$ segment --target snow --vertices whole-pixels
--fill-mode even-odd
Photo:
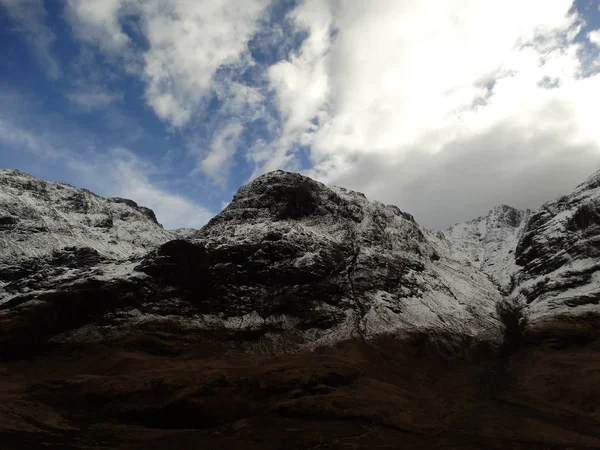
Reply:
[[[504,291],[510,291],[513,276],[518,272],[519,268],[515,261],[515,250],[520,237],[527,222],[530,212],[519,210],[505,206],[501,206],[493,209],[486,215],[462,224],[457,224],[443,230],[443,235],[450,245],[451,250],[463,256],[475,267],[487,275]],[[505,218],[509,214],[516,218],[518,223],[513,223]]]
[[[0,170],[0,217],[11,217],[17,220],[16,225],[0,227],[0,263],[14,264],[19,260],[47,255],[55,250],[67,247],[91,247],[107,258],[124,259],[134,256],[140,256],[157,246],[172,239],[172,235],[166,231],[143,210],[125,203],[112,201],[83,190],[64,184],[44,181],[18,171],[8,170]],[[113,226],[101,226],[104,222]]]
[[[169,231],[173,237],[173,239],[185,239],[183,240],[189,239],[196,233],[199,231],[197,229],[189,228],[181,228],[179,229],[169,230]]]

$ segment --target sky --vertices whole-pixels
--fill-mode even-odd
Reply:
[[[395,205],[410,213],[425,227],[440,228],[482,215],[498,204],[530,209],[567,192],[600,167],[600,0],[372,0],[0,0],[0,167],[19,169],[48,180],[65,182],[107,196],[127,197],[153,209],[164,228],[200,227],[229,203],[237,188],[263,173],[277,169],[300,172],[320,181],[364,192],[369,198]]]

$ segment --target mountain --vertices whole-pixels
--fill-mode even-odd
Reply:
[[[139,206],[133,201],[120,198],[102,198],[87,190],[75,188],[66,184],[43,181],[17,170],[0,170],[0,265],[35,257],[45,256],[67,247],[85,247],[93,249],[104,257],[116,259],[125,259],[134,255],[142,255],[154,247],[173,238],[158,222],[152,210]]]
[[[280,171],[266,173],[239,189],[229,205],[200,230],[164,231],[151,211],[127,199],[106,199],[67,185],[46,182],[17,171],[0,171],[0,439],[10,448],[171,448],[412,448],[538,448],[567,449],[600,448],[600,383],[599,307],[600,171],[570,193],[529,212],[503,205],[476,219],[438,231],[420,227],[409,213],[340,187],[331,187],[297,174]]]
[[[502,340],[502,324],[494,308],[500,298],[494,286],[479,272],[459,263],[449,254],[441,252],[434,240],[430,240],[410,215],[394,207],[370,201],[362,194],[341,188],[329,187],[301,175],[277,171],[262,176],[240,189],[226,209],[210,221],[203,229],[187,237],[196,246],[187,250],[193,254],[202,251],[205,265],[196,269],[194,273],[184,272],[188,266],[179,262],[185,246],[164,245],[158,258],[148,257],[142,271],[161,277],[168,283],[198,292],[207,314],[227,317],[227,323],[237,328],[262,329],[272,340],[293,331],[296,342],[300,333],[309,346],[338,341],[359,335],[367,338],[381,333],[426,331],[429,336],[448,335],[499,345]],[[182,266],[175,271],[163,271],[165,264]]]
[[[505,295],[512,306],[519,310],[520,317],[526,324],[523,331],[526,338],[534,338],[541,334],[556,334],[558,328],[563,339],[594,340],[597,336],[597,331],[600,294],[600,172],[597,172],[577,187],[573,192],[546,203],[534,211],[522,211],[506,206],[494,208],[487,215],[462,224],[456,224],[443,231],[444,238],[449,242],[449,248],[466,255],[470,263],[490,277]]]
[[[458,347],[465,351],[483,345],[501,348],[505,330],[496,308],[502,297],[484,273],[463,264],[442,248],[434,237],[428,238],[411,216],[394,207],[368,201],[362,194],[340,188],[331,188],[300,175],[280,171],[266,174],[240,189],[226,209],[199,231],[187,234],[187,240],[173,240],[159,247],[163,233],[154,240],[156,248],[141,260],[110,260],[84,242],[44,259],[52,267],[60,267],[58,272],[45,269],[43,280],[39,280],[40,268],[26,260],[10,273],[16,278],[4,287],[7,295],[4,320],[14,323],[13,313],[28,319],[0,339],[11,347],[17,342],[27,341],[101,339],[145,322],[175,320],[185,329],[221,328],[224,332],[252,333],[260,351],[283,351],[334,343],[357,336],[368,338],[382,333],[423,334],[435,345]],[[141,237],[159,229],[154,221],[134,222]],[[75,303],[81,315],[59,313],[71,302]],[[30,334],[31,327],[41,330],[38,336]],[[46,317],[51,313],[57,320],[50,324]]]
[[[172,235],[159,224],[152,210],[139,206],[133,201],[120,198],[105,199],[88,191],[60,183],[48,182],[16,170],[1,170],[0,175],[0,305],[17,295],[25,295],[35,299],[38,293],[59,291],[61,285],[84,280],[88,282],[94,277],[109,277],[112,272],[121,270],[117,263],[145,255],[149,250],[172,239]]]
[[[452,251],[463,253],[475,268],[489,276],[492,281],[496,283],[503,292],[508,292],[512,289],[513,278],[519,268],[516,263],[514,254],[517,244],[529,217],[530,211],[521,211],[506,205],[502,205],[491,210],[485,215],[461,224],[456,224],[444,230],[443,234],[449,243]]]
[[[532,334],[551,333],[559,326],[563,333],[569,332],[573,339],[591,341],[597,338],[599,321],[600,279],[600,172],[597,172],[576,188],[572,193],[545,204],[531,214],[515,250],[515,261],[521,267],[516,276],[516,286],[512,294],[513,301],[523,305],[524,314],[530,324],[528,329]],[[566,324],[571,324],[566,331]]]

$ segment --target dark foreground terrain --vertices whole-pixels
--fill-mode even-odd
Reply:
[[[238,344],[224,336],[183,334],[162,325],[148,324],[119,342],[48,347],[33,356],[0,363],[0,440],[3,449],[223,449],[569,449],[600,448],[600,344],[592,337],[574,339],[560,334],[528,336],[510,355],[498,356],[483,350],[477,354],[456,356],[456,350],[431,346],[429,339],[416,336],[408,342],[382,337],[373,342],[347,341],[332,347],[277,357],[253,356],[236,348]]]

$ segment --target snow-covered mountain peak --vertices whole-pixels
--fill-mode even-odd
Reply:
[[[368,200],[364,194],[339,187],[329,187],[317,181],[299,174],[278,170],[263,175],[239,189],[228,206],[201,230],[189,237],[193,239],[210,240],[212,245],[225,239],[242,240],[250,236],[258,236],[271,233],[275,230],[284,229],[289,233],[309,233],[316,238],[339,242],[349,238],[371,239],[376,234],[397,234],[397,239],[387,238],[391,246],[414,250],[419,253],[433,255],[435,252],[410,214],[403,213],[399,208]]]
[[[15,265],[21,260],[48,255],[65,247],[91,248],[106,258],[121,259],[144,254],[151,249],[171,239],[171,235],[163,229],[150,209],[138,206],[134,201],[118,198],[103,198],[85,189],[79,189],[66,184],[41,180],[18,170],[2,169],[0,173],[0,264]]]
[[[492,209],[485,215],[467,222],[453,225],[443,230],[443,234],[450,244],[453,250],[463,255],[476,267],[488,275],[505,292],[512,290],[513,278],[518,268],[515,262],[514,251],[521,233],[530,212],[521,210],[505,205],[501,205]]]
[[[508,227],[517,228],[521,225],[523,220],[526,216],[527,212],[507,205],[500,205],[489,211],[485,218],[487,229]],[[484,218],[474,219],[477,220]]]
[[[600,188],[600,169],[589,176],[586,180],[581,183],[575,188],[575,192],[593,189]]]
[[[191,290],[189,279],[208,279],[218,293],[219,307],[225,314],[247,317],[246,324],[257,326],[254,316],[263,317],[269,323],[285,329],[293,322],[306,329],[312,343],[345,338],[355,335],[370,336],[385,332],[409,332],[431,330],[493,342],[496,346],[502,339],[502,325],[496,313],[496,305],[501,297],[494,285],[482,273],[454,258],[407,214],[396,207],[368,200],[364,194],[338,187],[331,187],[296,173],[277,171],[268,173],[240,188],[229,205],[203,228],[188,238],[202,250],[187,249],[183,244],[169,244],[146,264],[146,272],[155,274],[177,265],[179,261],[201,260],[199,268],[203,275],[180,277],[179,272],[168,275]]]

